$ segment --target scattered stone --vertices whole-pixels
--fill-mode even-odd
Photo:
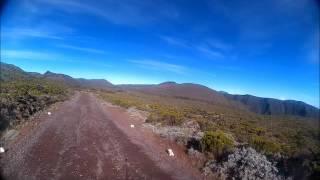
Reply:
[[[132,128],[136,127],[132,124],[129,126]]]
[[[167,153],[170,154],[168,155],[173,157],[174,155],[174,154],[172,150],[173,149],[167,149]]]
[[[51,114],[51,112],[48,112],[49,117]]]
[[[0,153],[4,153],[5,151],[6,150],[2,147],[0,147]]]

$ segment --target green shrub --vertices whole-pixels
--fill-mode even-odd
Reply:
[[[26,80],[24,81],[19,81],[1,82],[1,89],[0,93],[3,94],[8,94],[15,97],[22,96],[28,94],[36,96],[47,95],[65,95],[67,92],[67,88],[64,86],[56,83],[50,82],[43,80]]]
[[[263,152],[267,154],[273,154],[281,151],[281,145],[279,143],[269,140],[265,137],[261,136],[253,136],[250,142],[251,146],[257,150],[261,152]]]
[[[158,121],[159,117],[158,118],[157,114],[153,113],[150,113],[146,120],[147,123],[153,123]]]
[[[320,177],[320,154],[318,151],[318,153],[314,155],[314,159],[311,161],[309,167],[310,165],[310,170],[311,174],[310,179],[319,179]]]
[[[147,120],[147,122],[151,123],[154,122],[160,122],[171,126],[176,125],[180,125],[183,121],[185,116],[184,115],[182,111],[176,110],[178,109],[162,106],[155,105],[158,107],[156,109],[154,105],[152,105],[151,108],[152,109],[150,114]]]
[[[164,108],[162,109],[158,112],[161,117],[161,119],[167,123],[169,125],[178,125],[182,123],[183,119],[183,117],[184,117],[182,112],[172,108]]]
[[[234,145],[234,141],[223,132],[219,130],[216,131],[206,131],[205,134],[201,140],[201,145],[203,150],[208,152],[212,152],[217,157],[230,150]]]
[[[66,99],[68,95],[68,88],[60,84],[41,79],[26,79],[24,80],[0,81],[1,86],[0,91],[0,133],[6,129],[14,126],[22,122],[22,119],[27,119],[36,112],[41,110],[45,107],[53,103]]]

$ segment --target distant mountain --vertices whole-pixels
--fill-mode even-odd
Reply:
[[[16,66],[13,65],[0,62],[0,80],[2,81],[6,81],[22,79],[31,78],[29,77],[33,76],[24,71],[20,68]]]
[[[96,88],[100,89],[111,88],[115,88],[115,86],[111,83],[108,81],[104,79],[88,79],[78,78],[80,79],[76,79],[80,86],[83,87]]]
[[[226,93],[222,94],[227,98],[231,100],[239,102],[243,104],[251,111],[259,114],[274,115],[292,115],[306,117],[310,117],[315,118],[319,117],[319,109],[300,101],[288,100],[281,100],[270,98],[266,98],[258,97],[250,95],[233,95]]]
[[[173,82],[165,82],[155,85],[120,85],[121,88],[125,90],[137,91],[149,94],[164,96],[168,96],[178,98],[184,99],[188,99],[202,101],[213,104],[217,105],[226,106],[230,108],[233,107],[238,107],[240,106],[231,101],[226,98],[221,94],[220,93],[205,86],[197,84],[189,83],[184,83],[180,84]]]
[[[16,66],[4,63],[0,63],[0,81],[19,80],[30,78],[43,78],[49,80],[60,82],[72,87],[85,88],[112,89],[120,89],[130,91],[136,91],[144,93],[162,96],[167,96],[176,98],[196,100],[210,103],[211,104],[217,105],[229,108],[245,109],[255,113],[269,115],[289,115],[314,118],[319,118],[319,109],[300,101],[288,100],[283,101],[277,99],[257,97],[250,95],[234,95],[221,91],[216,91],[205,86],[191,83],[184,83],[180,84],[173,82],[165,82],[160,84],[146,85],[120,85],[116,86],[104,79],[87,79],[79,78],[79,79],[63,74],[54,73],[49,71],[43,74],[31,72],[26,72]]]
[[[233,95],[223,91],[216,91],[205,86],[197,84],[187,83],[180,84],[173,82],[166,82],[156,85],[121,85],[120,87],[126,90],[137,91],[150,94],[166,96],[170,96],[178,98],[190,99],[203,101],[218,105],[222,105],[227,106],[233,108],[243,109],[244,108],[252,112],[260,114],[271,115],[289,115],[305,117],[318,118],[319,116],[319,109],[305,103],[298,101],[288,100],[284,101],[276,99],[266,98],[262,98],[249,95]]]
[[[63,74],[54,73],[49,71],[45,72],[42,76],[44,78],[49,80],[58,81],[56,82],[64,83],[66,85],[75,87],[79,86],[79,82],[75,79],[70,76]]]
[[[29,72],[27,73],[33,77],[41,78],[43,75],[41,73],[35,72]]]
[[[3,81],[16,80],[21,80],[31,78],[42,78],[62,83],[69,86],[75,87],[90,88],[107,89],[114,88],[115,86],[106,80],[102,79],[85,79],[81,78],[77,79],[67,75],[55,73],[48,71],[43,74],[38,73],[34,72],[26,72],[19,68],[19,67],[9,64],[3,63],[1,61],[0,70],[1,80]]]

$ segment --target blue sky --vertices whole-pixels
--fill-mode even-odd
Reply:
[[[300,100],[319,107],[319,29],[319,4],[314,0],[230,0],[226,1],[212,0],[154,0],[150,1],[132,0],[89,0],[10,0],[2,13],[1,26],[1,61],[9,63],[13,63],[28,71],[41,72],[48,70],[55,72],[68,74],[74,77],[95,78],[104,78],[116,84],[139,83],[159,83],[164,81],[189,82],[202,84],[217,90],[221,90],[237,94],[250,94],[258,96]]]

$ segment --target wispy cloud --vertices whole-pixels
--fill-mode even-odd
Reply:
[[[175,64],[168,63],[160,61],[154,60],[129,60],[129,62],[137,65],[141,67],[153,70],[164,71],[162,70],[167,71],[179,74],[185,74],[188,68],[184,66]]]
[[[70,45],[65,44],[61,44],[57,46],[60,47],[73,50],[81,51],[90,53],[103,54],[107,52],[104,50],[94,48],[82,47]]]
[[[227,51],[226,50],[231,48],[231,46],[226,45],[228,44],[223,44],[222,42],[214,41],[203,41],[206,43],[188,43],[187,41],[168,36],[160,36],[160,38],[166,42],[171,45],[189,49],[194,50],[195,50],[206,56],[210,58],[219,59],[221,59],[225,57],[225,56],[223,53],[223,51]]]
[[[58,59],[59,56],[57,54],[45,52],[39,52],[31,50],[17,50],[3,49],[5,50],[1,50],[2,57],[4,60],[7,59],[19,59],[36,60],[54,60]]]
[[[229,51],[233,49],[233,46],[224,42],[223,42],[220,40],[214,39],[210,38],[212,39],[207,39],[206,41],[209,46],[220,50],[223,51]]]
[[[58,53],[45,51],[40,51],[27,49],[19,50],[6,49],[2,49],[1,51],[2,59],[0,60],[16,60],[45,61],[56,61],[72,63],[83,63],[83,64],[96,66],[103,67],[113,67],[103,60],[96,59],[92,60],[92,59],[88,60],[87,58],[70,56],[66,55],[62,55]]]
[[[37,25],[31,24],[26,24],[13,27],[5,27],[3,28],[1,33],[1,37],[13,39],[36,38],[42,38],[49,39],[62,40],[66,38],[66,36],[74,34],[75,30],[72,28],[68,26],[62,24],[58,24],[53,22],[46,21],[44,22],[38,23]]]
[[[63,62],[74,63],[78,63],[82,61],[84,62],[88,62],[89,61],[84,59],[78,58],[72,57],[72,58],[58,53],[47,51],[42,51],[27,49],[18,50],[6,49],[1,49],[1,60],[7,61],[5,60],[19,60],[38,61],[48,61],[53,62],[58,61]]]
[[[13,39],[20,38],[24,38],[28,37],[35,38],[40,38],[57,39],[62,39],[62,37],[57,36],[47,31],[40,30],[29,28],[14,28],[12,29],[7,29],[3,30],[2,37],[9,38],[15,38]]]
[[[223,70],[235,72],[243,71],[242,70],[239,66],[225,65],[217,65],[216,68]]]
[[[137,25],[150,23],[161,20],[166,19],[173,19],[178,18],[179,14],[174,6],[161,0],[149,1],[148,2],[142,1],[123,0],[119,1],[108,0],[102,1],[93,0],[89,2],[90,1],[81,1],[71,0],[67,1],[61,0],[33,0],[30,2],[33,6],[44,7],[49,7],[52,9],[67,13],[74,15],[75,13],[80,14],[85,14],[95,16],[107,21],[115,24],[130,25],[136,26]]]
[[[307,54],[306,56],[309,62],[314,64],[319,65],[320,61],[320,56],[319,58],[320,50],[320,41],[319,43],[320,35],[320,31],[319,33],[320,28],[317,27],[317,29],[314,34],[312,34],[311,38],[307,41],[303,50],[307,52]]]
[[[224,55],[218,51],[212,49],[206,46],[200,45],[201,46],[197,46],[196,49],[201,52],[208,56],[216,59],[219,58],[219,59],[224,58]]]
[[[169,44],[182,47],[186,48],[190,48],[191,46],[184,41],[173,37],[161,35],[160,38],[165,41]]]

